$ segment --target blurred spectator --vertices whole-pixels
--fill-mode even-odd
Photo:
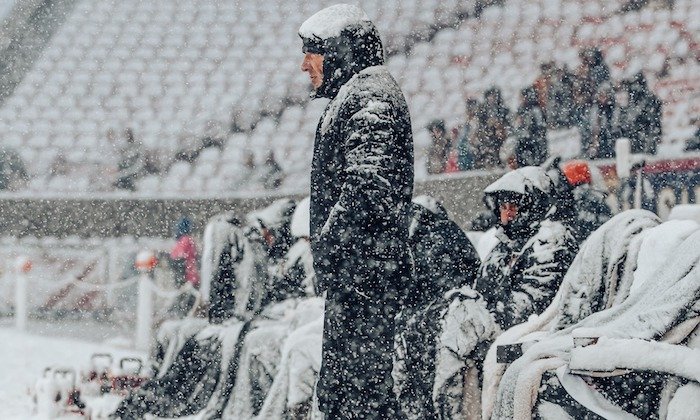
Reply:
[[[261,173],[260,177],[265,189],[274,189],[279,188],[284,178],[284,174],[281,167],[275,157],[274,152],[270,151],[267,156],[261,169]]]
[[[612,158],[614,155],[614,144],[616,131],[614,114],[616,104],[614,91],[612,87],[609,83],[605,83],[599,88],[593,104],[589,112],[589,125],[590,129],[587,137],[582,138],[582,155],[590,159],[597,159]]]
[[[204,136],[201,140],[201,144],[202,148],[214,147],[218,147],[219,149],[223,149],[225,144],[226,134],[223,124],[215,120],[211,120],[207,122]]]
[[[484,93],[484,103],[481,105],[478,116],[478,129],[476,133],[476,146],[474,150],[474,164],[475,168],[491,168],[500,166],[500,159],[499,152],[509,132],[509,111],[503,104],[501,92],[499,88],[491,88]]]
[[[605,62],[602,52],[599,48],[595,47],[583,49],[579,54],[581,64],[578,71],[578,75],[586,80],[590,85],[589,91],[590,95],[589,102],[592,102],[593,97],[602,83],[606,82],[610,80],[610,72],[609,68]]]
[[[553,81],[552,80],[555,66],[554,62],[548,61],[540,65],[540,74],[533,83],[533,87],[536,93],[538,105],[542,110],[546,110],[548,105],[550,102],[550,89]]]
[[[692,120],[692,123],[696,126],[696,130],[694,134],[691,138],[687,140],[686,144],[685,151],[700,151],[700,117],[697,117]]]
[[[427,172],[430,174],[439,174],[444,172],[446,165],[451,144],[449,137],[447,136],[445,124],[444,120],[433,120],[426,128],[430,131],[432,139],[432,143],[428,153],[427,168]]]
[[[67,176],[70,171],[70,164],[64,154],[59,152],[53,161],[50,168],[50,177],[61,176]]]
[[[199,286],[198,256],[196,246],[194,239],[191,235],[192,223],[190,219],[186,217],[182,217],[175,226],[175,232],[176,243],[170,254],[171,266],[175,276],[175,283],[178,287],[187,282],[196,288]]]
[[[14,149],[0,149],[0,190],[15,190],[23,187],[23,185],[30,179],[24,163],[20,155]]]
[[[572,95],[571,76],[565,68],[560,68],[553,62],[546,62],[541,65],[540,70],[540,75],[533,84],[536,93],[538,106],[542,110],[544,117],[547,122],[549,127],[560,127],[567,126],[571,123]]]
[[[624,13],[627,12],[640,10],[648,5],[654,8],[661,9],[674,9],[675,0],[628,0],[619,10]]]
[[[245,155],[243,165],[240,178],[237,181],[240,186],[245,187],[249,187],[254,184],[258,181],[257,176],[257,166],[256,162],[255,155],[252,151],[248,151]]]
[[[142,174],[145,175],[160,174],[160,168],[159,155],[157,150],[145,150],[143,158],[143,167]]]
[[[132,129],[128,127],[125,131],[125,145],[120,151],[120,159],[118,165],[117,181],[114,183],[117,188],[135,191],[135,182],[142,173],[143,165],[143,154],[140,142],[136,140]]]
[[[190,133],[184,133],[179,136],[177,150],[175,154],[175,161],[184,161],[192,164],[197,158],[202,150],[201,145],[201,140]]]
[[[621,6],[620,11],[624,13],[634,11],[640,10],[641,9],[649,4],[649,0],[628,0],[626,3]]]
[[[513,124],[513,132],[516,140],[515,153],[516,167],[533,166],[539,165],[544,162],[547,157],[547,125],[541,108],[538,103],[538,96],[534,87],[529,87],[521,90],[521,104],[515,116]]]
[[[466,171],[474,168],[474,152],[477,126],[478,124],[478,116],[479,102],[475,99],[471,98],[466,100],[465,107],[466,111],[465,116],[465,122],[459,130],[457,137],[457,163],[460,171]]]
[[[204,149],[211,147],[216,147],[222,150],[224,146],[226,138],[226,130],[222,124],[214,120],[209,120],[206,125],[203,136],[199,137],[190,133],[184,133],[179,136],[177,150],[174,159],[176,161],[184,161],[192,164],[199,156]]]
[[[560,67],[556,66],[552,70],[551,84],[548,93],[548,101],[545,108],[542,108],[549,127],[555,128],[570,127],[572,123],[571,113],[574,107],[573,102],[572,82],[573,76],[565,67]]]
[[[571,112],[570,117],[571,125],[578,129],[582,145],[590,136],[590,122],[589,113],[592,102],[592,98],[591,85],[590,81],[585,78],[578,75],[572,75],[571,82]]]
[[[619,108],[619,137],[625,137],[630,139],[632,153],[656,154],[656,149],[662,134],[661,120],[662,116],[662,103],[649,89],[644,75],[640,72],[631,80],[623,82],[620,97],[627,103],[622,103]]]

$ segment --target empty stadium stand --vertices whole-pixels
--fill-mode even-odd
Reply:
[[[4,146],[17,149],[29,166],[31,179],[22,194],[87,194],[112,191],[116,153],[106,133],[132,128],[145,149],[154,152],[165,173],[146,176],[137,181],[137,194],[148,196],[211,195],[236,192],[253,193],[262,188],[252,180],[245,164],[252,152],[259,164],[269,151],[274,151],[286,175],[282,190],[299,191],[307,186],[314,128],[325,102],[308,100],[309,84],[299,67],[301,52],[296,30],[304,19],[331,1],[284,2],[187,0],[119,1],[78,1],[35,64],[0,108],[0,126]],[[541,62],[552,60],[575,67],[579,48],[590,45],[601,46],[615,78],[626,77],[641,69],[648,73],[653,88],[665,102],[664,122],[665,138],[659,153],[669,155],[681,153],[682,141],[692,129],[691,117],[698,114],[700,93],[698,28],[700,15],[692,0],[677,0],[673,11],[648,8],[621,14],[622,1],[507,0],[480,10],[476,1],[366,1],[360,1],[383,35],[389,57],[388,65],[406,93],[414,124],[418,179],[425,178],[423,159],[429,138],[424,125],[433,118],[445,118],[451,126],[460,122],[465,97],[478,96],[491,85],[501,86],[508,104],[514,108],[519,90],[535,80]],[[212,126],[225,133],[225,147],[205,149],[192,163],[172,160],[186,140],[205,136]],[[69,174],[51,175],[51,164],[62,155],[73,167]],[[655,77],[667,65],[671,67],[665,77]]]

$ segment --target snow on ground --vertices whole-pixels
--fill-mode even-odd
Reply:
[[[106,352],[112,353],[115,359],[128,356],[134,356],[144,358],[145,353],[104,344],[86,341],[73,338],[57,337],[50,334],[31,332],[20,332],[7,325],[1,325],[0,330],[0,386],[0,418],[5,420],[16,419],[27,419],[32,418],[32,402],[29,394],[29,390],[41,375],[46,367],[51,366],[72,367],[79,371],[88,365],[90,357],[93,353]]]

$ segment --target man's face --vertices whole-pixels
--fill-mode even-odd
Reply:
[[[319,54],[311,53],[305,53],[303,61],[302,60],[301,70],[308,73],[313,87],[315,89],[319,89],[323,82],[323,55]]]
[[[270,230],[266,228],[262,228],[261,230],[261,234],[266,244],[271,247],[275,244],[275,238],[271,231]]]
[[[516,219],[518,212],[518,207],[515,203],[505,202],[500,204],[499,209],[499,216],[500,224],[504,226],[508,225],[510,223]]]

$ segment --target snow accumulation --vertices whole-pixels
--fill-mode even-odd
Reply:
[[[693,220],[700,223],[700,205],[696,204],[680,204],[673,207],[669,216],[669,220]]]
[[[527,188],[535,188],[545,192],[549,192],[551,188],[551,181],[544,170],[540,167],[528,166],[507,173],[496,181],[488,186],[483,193],[492,193],[500,191],[507,191],[521,194],[525,194]]]
[[[298,237],[310,237],[310,197],[306,197],[298,203],[294,213],[292,217],[290,229],[293,236]]]
[[[8,328],[0,328],[0,373],[0,418],[7,420],[19,419],[23,420],[34,418],[32,413],[33,405],[29,392],[43,373],[45,367],[70,367],[79,371],[87,367],[92,353],[110,353],[117,359],[124,357],[139,357],[145,360],[145,354],[140,352],[121,348],[78,340],[35,335]]]
[[[419,195],[421,196],[414,197],[412,201],[417,204],[421,205],[430,211],[435,214],[439,214],[443,212],[440,205],[438,204],[437,200],[432,197],[425,195]]]
[[[326,39],[339,36],[342,30],[347,26],[370,20],[366,13],[357,6],[345,4],[338,4],[324,9],[318,12],[305,21],[301,26],[298,33],[305,38],[315,38]]]

